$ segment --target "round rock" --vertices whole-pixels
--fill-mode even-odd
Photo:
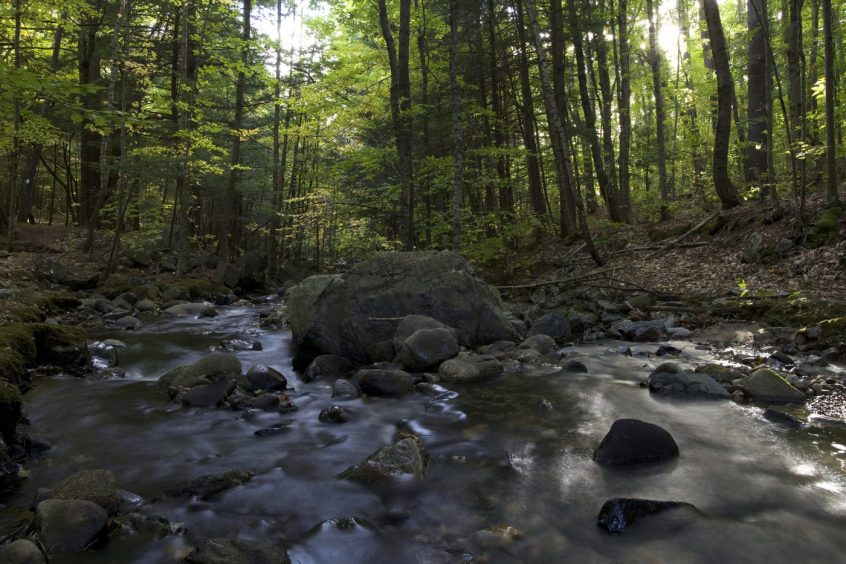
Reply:
[[[675,441],[668,431],[657,425],[635,419],[619,419],[613,423],[611,428],[599,445],[594,453],[594,461],[601,465],[612,466],[629,465],[661,461],[679,456],[679,450]]]

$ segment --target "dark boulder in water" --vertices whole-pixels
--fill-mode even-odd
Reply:
[[[685,502],[667,501],[660,501],[631,498],[613,498],[604,503],[599,513],[598,520],[598,525],[609,533],[622,533],[637,521],[647,516],[674,509],[684,508],[695,509],[693,505]]]
[[[629,465],[661,461],[679,456],[679,450],[675,441],[668,431],[657,425],[634,419],[621,419],[614,422],[611,428],[595,451],[594,460],[599,464],[609,466]]]

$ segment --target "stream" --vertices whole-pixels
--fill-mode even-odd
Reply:
[[[53,563],[177,561],[190,551],[192,538],[223,536],[286,546],[293,563],[461,562],[721,562],[846,562],[846,428],[792,429],[763,419],[762,409],[726,401],[684,401],[656,398],[638,385],[661,359],[619,355],[620,340],[565,348],[568,357],[588,365],[588,374],[562,374],[550,366],[508,372],[492,383],[436,388],[434,395],[416,393],[400,399],[366,398],[343,402],[353,419],[340,425],[318,422],[318,412],[331,405],[331,381],[301,382],[291,369],[290,332],[258,329],[258,312],[273,305],[221,307],[217,319],[153,318],[133,332],[93,332],[92,339],[117,338],[129,346],[118,351],[126,379],[89,381],[68,377],[42,378],[25,397],[32,429],[57,445],[45,457],[27,466],[29,479],[2,501],[9,506],[30,506],[39,487],[53,487],[72,472],[100,467],[113,471],[120,487],[145,498],[144,512],[165,517],[189,532],[160,539],[144,534],[114,538],[93,552],[55,557]],[[262,362],[281,370],[295,389],[287,393],[300,409],[292,413],[259,413],[245,419],[243,412],[179,408],[155,382],[168,369],[200,359],[226,336],[260,340],[264,350],[237,352],[245,369]],[[592,461],[592,453],[615,419],[637,418],[664,426],[677,441],[682,455],[673,462],[624,468],[603,468]],[[333,477],[391,441],[398,429],[420,435],[432,456],[427,479],[375,490]],[[609,535],[595,524],[604,501],[615,496],[684,501],[694,504],[700,512],[672,511],[644,519],[621,535]],[[224,472],[245,467],[257,473],[250,482],[207,501],[170,499],[153,502],[166,489],[195,476]],[[485,527],[508,524],[523,533],[520,541],[492,547],[476,534]],[[714,359],[688,342],[672,342],[684,351],[679,361],[688,364]],[[259,438],[255,430],[282,424],[278,434]],[[653,352],[658,345],[638,343],[631,348]],[[443,548],[454,557],[445,561]]]

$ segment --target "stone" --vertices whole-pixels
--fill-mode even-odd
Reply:
[[[407,436],[388,446],[382,448],[371,454],[361,463],[349,468],[338,475],[339,479],[351,480],[367,486],[389,482],[398,479],[405,479],[412,478],[421,480],[425,478],[429,460],[429,456],[422,441],[417,436]]]
[[[604,503],[598,515],[598,525],[609,533],[622,533],[637,521],[647,516],[674,509],[685,508],[696,510],[694,506],[686,502],[662,501],[628,498],[613,498]]]
[[[397,353],[392,338],[369,345],[367,349],[367,356],[371,362],[391,362]]]
[[[518,349],[531,349],[536,351],[542,355],[550,354],[557,349],[557,345],[554,339],[550,336],[543,334],[535,334],[528,337],[520,343]]]
[[[257,396],[247,396],[237,391],[227,398],[228,402],[233,409],[246,411],[249,410],[275,411],[282,405],[283,401],[289,401],[286,395],[278,393],[263,393]]]
[[[532,322],[531,326],[528,332],[528,336],[539,335],[546,335],[557,341],[568,340],[571,336],[571,329],[566,315],[559,312],[552,312],[543,315]]]
[[[712,377],[720,383],[730,383],[735,380],[743,378],[744,374],[738,370],[735,369],[728,366],[717,364],[708,364],[697,367],[695,371],[699,373],[705,373]]]
[[[515,543],[523,538],[523,533],[518,529],[509,525],[502,524],[491,526],[476,532],[475,539],[480,546],[491,549],[500,548],[504,548]]]
[[[678,446],[670,434],[660,426],[635,419],[619,419],[613,423],[611,428],[595,451],[593,459],[599,464],[609,466],[629,465],[662,461],[679,456]]]
[[[396,351],[400,350],[405,341],[418,330],[427,329],[448,329],[457,341],[457,332],[443,323],[431,317],[424,315],[405,315],[398,323],[392,339],[393,344]]]
[[[350,420],[351,414],[349,410],[337,405],[321,410],[318,417],[319,422],[330,423],[339,424],[344,423]]]
[[[90,501],[80,500],[52,499],[41,501],[36,508],[36,520],[39,531],[39,538],[49,553],[74,552],[80,552],[103,538],[108,520],[108,514],[101,506]]]
[[[657,369],[648,377],[648,387],[651,392],[659,395],[693,399],[730,399],[729,393],[713,378],[706,373],[684,372],[661,372]]]
[[[211,306],[202,302],[188,302],[170,306],[164,309],[162,313],[171,316],[193,315],[198,317],[209,318],[218,316],[220,314]]]
[[[10,444],[14,444],[16,440],[16,427],[22,416],[23,402],[22,394],[17,386],[0,378],[0,435],[4,441]]]
[[[483,382],[491,380],[503,373],[503,366],[495,357],[488,355],[463,354],[455,358],[448,360],[441,364],[438,371],[438,375],[441,381],[451,383],[463,384]]]
[[[623,339],[638,342],[658,341],[666,333],[666,323],[662,320],[654,320],[652,321],[631,321],[625,322],[615,325],[615,329]]]
[[[117,326],[126,330],[134,330],[138,328],[142,323],[139,319],[131,315],[126,315],[116,320],[115,323]]]
[[[354,381],[365,394],[373,396],[397,397],[409,394],[414,391],[414,381],[412,377],[409,373],[402,370],[377,368],[375,369],[362,369],[355,373]]]
[[[220,538],[202,540],[193,551],[185,558],[185,562],[193,564],[290,564],[290,558],[284,549],[261,542],[250,540],[236,540]]]
[[[295,368],[302,369],[315,357],[321,354],[337,354],[356,362],[367,362],[368,348],[373,344],[393,338],[396,328],[390,320],[414,314],[428,316],[456,329],[458,342],[466,346],[478,346],[502,339],[515,340],[516,334],[503,309],[503,303],[495,290],[483,282],[465,260],[453,253],[428,251],[407,253],[387,252],[356,264],[343,274],[312,276],[288,291],[290,320],[293,336]]]
[[[246,469],[234,469],[221,474],[206,475],[191,479],[165,491],[163,496],[170,497],[196,497],[206,501],[218,494],[246,483],[254,477],[255,473]]]
[[[158,385],[165,388],[173,386],[190,388],[197,385],[223,381],[235,381],[241,374],[241,361],[231,353],[215,352],[189,365],[176,367],[159,378]]]
[[[562,368],[562,372],[573,373],[588,373],[588,369],[586,365],[580,361],[576,360],[569,360]]]
[[[805,401],[805,395],[774,371],[768,368],[759,368],[742,379],[742,384],[751,400],[755,401],[773,403],[797,403]]]
[[[283,374],[277,370],[269,366],[262,364],[258,364],[251,367],[243,376],[238,378],[238,384],[245,390],[255,393],[261,391],[282,391],[286,389],[287,385],[287,380]]]
[[[447,328],[436,328],[432,329],[418,329],[403,342],[399,352],[393,361],[401,364],[411,371],[420,372],[437,367],[444,361],[456,356],[459,351],[459,346],[454,336],[454,332]]]
[[[228,380],[226,381],[212,382],[208,384],[202,384],[189,388],[180,398],[181,404],[185,407],[216,408],[222,407],[227,398],[235,388],[235,383]]]
[[[302,380],[306,382],[311,382],[324,377],[335,377],[344,376],[352,371],[353,365],[349,359],[336,355],[330,354],[317,356],[308,366],[302,375]]]
[[[670,337],[674,339],[688,339],[693,335],[693,331],[687,328],[683,327],[673,327],[667,329],[667,332]]]
[[[35,543],[27,539],[20,539],[8,544],[0,547],[0,562],[8,564],[47,564],[47,559]]]
[[[353,381],[342,378],[334,380],[332,391],[332,399],[341,400],[349,400],[361,397],[361,390]]]
[[[37,265],[35,273],[40,278],[45,279],[56,284],[65,286],[74,291],[89,290],[96,288],[99,284],[100,280],[100,276],[98,271],[88,266],[79,264],[67,263],[63,262],[59,259],[49,257],[44,259]]]
[[[152,300],[144,298],[140,300],[135,304],[135,308],[140,312],[148,312],[155,311],[157,305]]]
[[[83,500],[95,503],[107,511],[109,515],[117,514],[121,501],[116,479],[111,471],[99,469],[81,471],[67,477],[54,488],[47,497],[47,499],[78,500]]]

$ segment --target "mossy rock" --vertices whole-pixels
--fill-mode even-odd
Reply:
[[[30,324],[37,351],[37,360],[41,362],[53,363],[66,368],[80,368],[86,366],[90,360],[90,352],[87,346],[87,335],[81,328],[62,325],[53,325],[45,323]]]
[[[20,356],[22,362],[26,364],[32,364],[37,359],[37,349],[33,334],[32,323],[13,323],[0,328],[0,349],[7,349],[13,351]]]
[[[230,292],[226,287],[206,279],[201,279],[185,278],[187,279],[178,280],[168,284],[160,284],[162,291],[172,288],[177,288],[185,299],[196,300],[207,298],[213,298],[217,296],[228,295]]]
[[[22,415],[22,404],[23,402],[21,393],[17,386],[10,382],[0,381],[0,433],[4,441],[8,444],[14,444],[16,427]]]
[[[806,241],[806,246],[813,248],[817,248],[822,246],[835,240],[839,233],[839,225],[841,216],[843,211],[841,207],[832,207],[824,210],[817,221],[811,227],[808,233]]]
[[[798,331],[794,339],[797,344],[801,345],[805,345],[809,343],[814,343],[818,349],[830,346],[841,346],[846,344],[846,317],[837,317],[822,321],[812,326],[804,327]]]
[[[6,348],[0,350],[0,379],[11,383],[17,385],[21,383],[26,372],[26,368],[27,364],[18,352],[12,349]]]

